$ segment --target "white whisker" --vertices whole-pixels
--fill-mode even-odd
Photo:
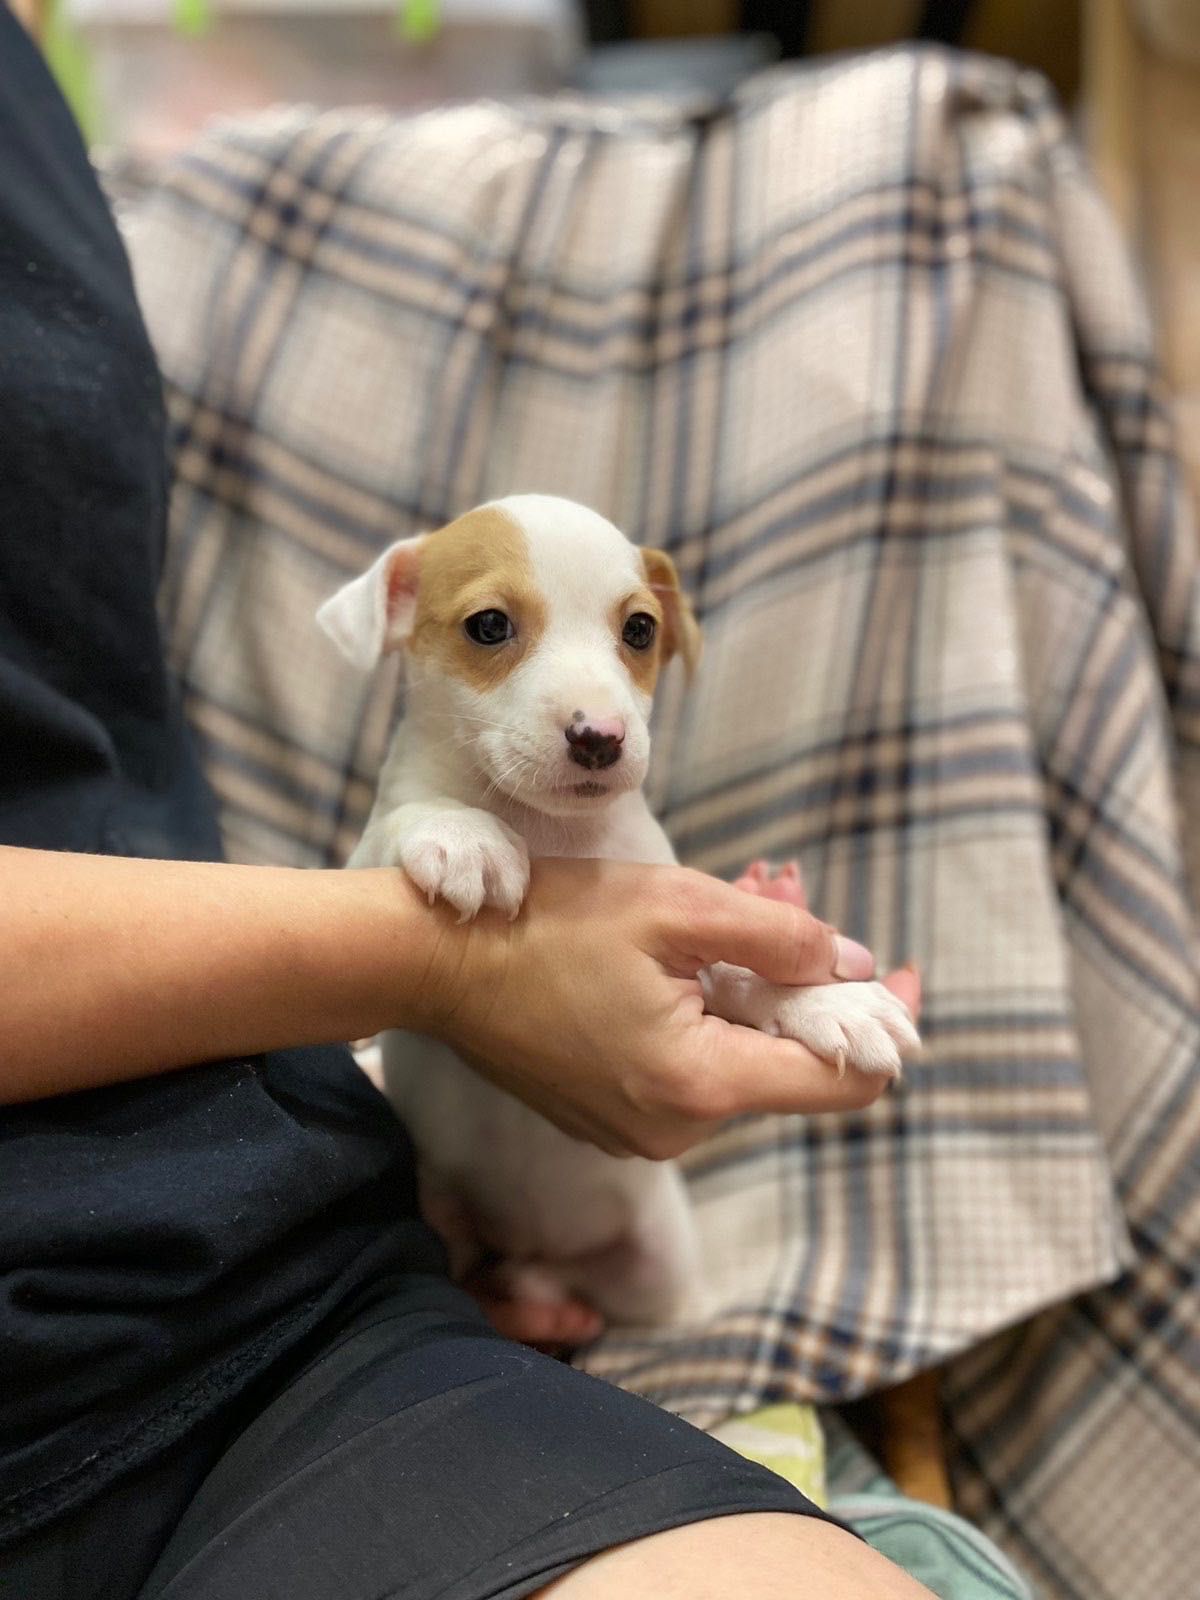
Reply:
[[[525,771],[534,765],[533,759],[522,752],[518,752],[501,771],[494,775],[487,786],[481,799],[481,804],[485,804],[490,797],[504,785],[510,793],[514,788],[519,792]],[[517,775],[516,785],[509,784],[514,775]]]
[[[520,731],[517,725],[504,721],[484,717],[470,713],[449,713],[425,711],[421,714],[424,720],[433,720],[458,724],[463,723],[500,730],[505,732],[514,733]]]

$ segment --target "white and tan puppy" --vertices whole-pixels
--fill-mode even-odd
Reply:
[[[530,857],[566,855],[671,864],[675,854],[640,793],[649,758],[648,717],[658,672],[676,654],[694,669],[700,634],[668,555],[638,548],[600,515],[561,498],[525,494],[481,506],[436,532],[398,542],[321,608],[317,620],[354,664],[368,671],[387,650],[406,652],[407,712],[383,767],[374,807],[350,866],[400,865],[432,899],[440,895],[468,919],[486,904],[516,916],[526,891]],[[571,1138],[471,1070],[444,1045],[394,1031],[383,1037],[384,1086],[418,1145],[431,1220],[505,1259],[513,1293],[544,1297],[578,1292],[614,1321],[656,1323],[696,1313],[702,1308],[695,1236],[681,1176],[673,1164],[616,1159]],[[707,1008],[732,1020],[798,1039],[835,1063],[895,1076],[917,1037],[903,1005],[877,983],[840,983],[805,989],[781,988],[731,966],[705,973]]]

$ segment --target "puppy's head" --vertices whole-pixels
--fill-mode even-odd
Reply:
[[[649,757],[648,715],[659,670],[676,653],[692,672],[699,657],[700,633],[669,555],[637,548],[606,519],[570,501],[546,496],[512,496],[469,512],[436,532],[396,543],[368,571],[338,592],[318,611],[318,621],[352,661],[367,670],[388,650],[405,650],[412,691],[434,718],[428,730],[463,752],[487,786],[538,810],[558,815],[593,809],[643,782]]]

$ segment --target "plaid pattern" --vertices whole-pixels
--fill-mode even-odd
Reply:
[[[1111,226],[1040,83],[1001,64],[901,51],[754,82],[727,108],[478,105],[409,120],[282,113],[215,132],[172,169],[130,221],[139,283],[170,387],[178,472],[164,600],[171,643],[237,857],[316,864],[342,860],[362,824],[400,691],[394,675],[358,680],[313,628],[315,604],[388,542],[504,492],[535,489],[578,497],[675,556],[703,617],[709,649],[694,693],[670,675],[659,701],[654,799],[685,861],[728,875],[755,854],[800,855],[817,907],[890,961],[916,956],[927,972],[926,1055],[900,1091],[856,1117],[743,1120],[696,1153],[689,1171],[722,1314],[684,1337],[608,1338],[589,1365],[706,1425],[769,1401],[852,1396],[951,1357],[945,1387],[961,1505],[1056,1597],[1125,1600],[1175,1593],[1200,1554],[1185,1494],[1197,1461],[1200,1181],[1195,892],[1200,883],[1200,572],[1139,297]]]

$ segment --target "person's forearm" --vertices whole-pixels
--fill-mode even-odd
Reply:
[[[344,872],[132,860],[0,847],[0,1102],[25,1100],[265,1049],[359,1037],[415,1018],[431,960],[453,929],[449,918],[428,909],[401,873],[381,869]]]
[[[39,44],[44,41],[47,6],[47,0],[9,0],[11,8],[18,19]]]

